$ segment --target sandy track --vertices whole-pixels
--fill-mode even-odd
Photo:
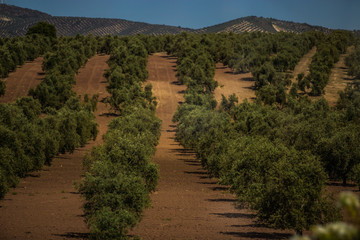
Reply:
[[[73,154],[64,154],[54,159],[52,166],[46,167],[41,171],[30,174],[28,178],[22,179],[18,187],[10,191],[0,203],[0,239],[82,239],[88,237],[88,230],[84,222],[83,213],[81,209],[82,201],[80,196],[75,189],[73,185],[74,181],[79,181],[82,173],[82,163],[84,154],[91,150],[92,146],[101,142],[101,134],[98,139],[82,148],[77,149]],[[76,78],[77,82],[75,89],[77,93],[82,95],[86,93],[92,94],[96,93],[100,93],[100,99],[106,97],[105,82],[103,75],[104,69],[108,68],[106,61],[109,56],[95,56],[89,60],[85,67],[80,70]],[[98,109],[95,114],[99,125],[100,133],[104,133],[107,128],[107,122],[111,119],[103,114],[109,112],[105,104],[99,102]]]
[[[254,83],[253,78],[251,73],[233,74],[231,69],[225,66],[221,63],[217,63],[216,66],[215,76],[214,79],[218,82],[219,86],[215,89],[214,94],[216,100],[220,103],[222,98],[222,94],[227,97],[232,94],[235,93],[239,99],[239,103],[242,103],[245,99],[252,100],[255,98]]]
[[[252,100],[255,98],[254,83],[252,74],[250,73],[233,74],[231,69],[225,66],[221,63],[217,63],[216,66],[215,76],[214,79],[219,82],[219,86],[214,92],[215,99],[220,103],[222,98],[222,94],[227,97],[232,94],[235,93],[239,99],[239,103],[243,102],[245,99]],[[298,74],[302,72],[306,74],[308,73],[310,64],[312,59],[316,52],[316,46],[307,53],[302,57],[292,73],[294,77],[293,81],[295,81]]]
[[[196,158],[193,152],[185,149],[174,140],[175,134],[175,127],[171,120],[179,102],[183,101],[182,91],[186,88],[177,84],[175,73],[176,60],[163,54],[155,54],[149,57],[148,65],[149,77],[148,82],[152,83],[154,95],[158,98],[159,104],[155,114],[162,119],[161,137],[153,161],[159,165],[160,171],[160,179],[157,191],[151,195],[153,208],[146,210],[142,222],[133,230],[132,234],[138,235],[144,239],[208,239],[271,238],[278,239],[288,236],[276,230],[264,228],[255,223],[255,214],[245,209],[239,210],[234,208],[235,199],[233,195],[227,192],[227,188],[216,184],[216,180],[208,178],[200,163]]]
[[[40,57],[31,62],[28,62],[21,66],[17,68],[14,72],[10,73],[8,78],[6,78],[6,91],[4,96],[0,97],[0,103],[5,103],[14,101],[16,98],[26,96],[31,88],[35,88],[41,81],[44,76],[41,65],[44,58]]]
[[[341,54],[339,58],[339,60],[334,66],[332,69],[331,74],[329,80],[329,82],[325,88],[325,93],[324,97],[328,102],[330,106],[334,106],[338,100],[339,96],[338,92],[341,90],[344,90],[348,83],[351,83],[356,79],[347,75],[348,71],[348,69],[345,64],[345,59],[353,50],[354,52],[354,46],[348,47],[347,51],[345,54]]]
[[[313,57],[316,53],[317,48],[315,47],[314,47],[300,59],[298,63],[295,67],[293,72],[291,73],[293,76],[293,81],[297,83],[297,75],[304,72],[305,76],[308,75],[309,71],[309,67],[311,63]]]

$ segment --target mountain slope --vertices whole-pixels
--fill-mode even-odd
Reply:
[[[82,17],[56,17],[37,11],[5,4],[0,4],[0,37],[6,37],[21,36],[26,34],[28,28],[40,21],[45,21],[55,25],[59,36],[73,36],[77,34],[85,34],[83,35],[91,34],[99,36],[109,35],[118,35],[122,36],[126,35],[147,34],[151,35],[170,34],[175,34],[183,31],[194,32],[194,30],[170,26],[129,21],[121,19],[90,18]]]
[[[38,11],[5,4],[0,4],[0,37],[6,37],[21,36],[26,34],[28,28],[40,21],[45,21],[55,25],[59,36],[73,36],[77,34],[92,34],[97,36],[116,35],[120,36],[142,34],[151,35],[172,34],[176,34],[184,31],[198,33],[208,33],[231,32],[237,33],[246,32],[267,32],[274,33],[279,31],[294,32],[299,33],[313,30],[327,32],[332,30],[323,27],[313,26],[303,23],[296,23],[287,21],[283,21],[270,18],[266,18],[251,16],[237,19],[216,25],[200,29],[191,29],[165,25],[143,23],[119,19],[92,18],[80,17],[55,17],[45,13]]]

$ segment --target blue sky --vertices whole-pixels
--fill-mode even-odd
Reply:
[[[128,20],[193,28],[200,28],[217,24],[234,19],[247,16],[272,17],[277,19],[305,23],[333,28],[350,29],[348,30],[360,29],[360,0],[176,0],[83,0],[4,0],[9,4],[34,9],[48,13],[54,16],[79,16],[88,17],[119,18]]]

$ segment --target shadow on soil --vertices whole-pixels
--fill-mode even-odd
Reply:
[[[210,187],[211,190],[216,191],[228,191],[229,189],[229,187],[223,186],[220,186],[216,187]]]
[[[213,202],[230,202],[235,203],[236,201],[235,199],[227,198],[218,198],[216,199],[208,199],[208,201]]]
[[[256,224],[252,224],[238,225],[231,225],[231,227],[245,227],[260,228],[269,228],[264,224],[260,224],[260,223],[258,224],[254,223]]]
[[[220,217],[231,218],[238,218],[255,219],[256,217],[256,215],[255,214],[239,213],[211,213],[212,215],[216,215]]]
[[[221,234],[228,235],[236,237],[246,238],[257,239],[287,239],[291,237],[292,236],[291,234],[279,233],[272,233],[254,232],[220,232]]]
[[[99,116],[114,117],[118,117],[119,115],[120,114],[112,113],[102,113],[104,114],[100,114]]]
[[[25,177],[29,177],[38,178],[42,175],[39,173],[29,173],[25,175],[27,176]]]
[[[181,86],[179,85],[183,85],[178,81],[174,81],[172,82],[171,83],[171,84]]]
[[[331,181],[325,184],[328,186],[332,186],[345,187],[356,187],[356,184],[350,183],[345,184],[345,185],[341,182],[335,182]]]
[[[53,234],[54,236],[63,237],[65,239],[89,239],[89,233],[79,233],[73,232],[69,232],[65,234]]]

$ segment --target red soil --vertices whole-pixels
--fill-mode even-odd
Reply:
[[[347,85],[347,84],[351,83],[356,79],[348,75],[348,68],[345,64],[345,59],[353,50],[354,52],[354,46],[352,46],[348,48],[346,53],[340,55],[339,60],[334,66],[332,69],[331,74],[329,80],[329,82],[325,88],[325,93],[324,98],[328,101],[329,105],[334,106],[338,100],[339,96],[338,92],[342,90],[344,90]]]
[[[92,146],[101,142],[101,134],[107,131],[107,123],[111,118],[106,116],[109,111],[106,105],[99,102],[96,114],[96,118],[99,124],[100,134],[96,141],[76,150],[73,154],[63,154],[54,159],[52,166],[46,167],[41,171],[32,173],[28,177],[21,180],[18,186],[10,191],[0,203],[0,239],[80,239],[87,238],[88,234],[88,230],[84,222],[83,213],[81,209],[82,201],[74,186],[74,182],[80,180],[82,172],[82,163],[84,154],[90,151]],[[75,88],[78,94],[89,94],[100,93],[100,100],[107,96],[105,79],[103,76],[104,70],[108,67],[106,63],[108,56],[96,56],[89,60],[85,67],[81,69],[77,77],[77,85]]]
[[[239,103],[242,103],[245,99],[252,100],[255,98],[254,83],[252,74],[248,73],[234,74],[231,69],[225,66],[221,62],[216,65],[215,77],[213,78],[218,82],[219,86],[215,89],[214,94],[216,100],[220,103],[222,98],[222,94],[227,97],[232,94],[235,93],[239,100]]]
[[[160,171],[160,179],[157,191],[151,195],[153,207],[145,211],[143,219],[131,234],[138,235],[143,239],[248,239],[252,238],[263,239],[271,238],[276,239],[285,238],[289,236],[283,232],[263,227],[255,222],[255,214],[247,209],[238,209],[234,208],[235,199],[233,195],[228,192],[228,188],[217,184],[215,179],[208,178],[207,174],[193,152],[184,148],[175,141],[175,126],[171,119],[178,105],[183,99],[182,92],[186,87],[178,84],[175,75],[175,59],[163,54],[155,54],[149,57],[148,67],[149,75],[149,81],[153,86],[153,92],[159,103],[156,113],[163,121],[161,130],[162,134],[153,161],[159,165]]]
[[[317,48],[315,47],[312,48],[312,49],[301,58],[291,74],[293,75],[293,81],[297,82],[297,75],[304,72],[305,76],[308,75],[309,71],[309,67],[311,63],[313,57],[316,53]]]
[[[235,198],[229,192],[227,187],[216,184],[216,179],[210,179],[193,153],[179,145],[174,139],[175,135],[175,127],[171,119],[179,103],[183,101],[182,91],[186,88],[178,84],[175,75],[175,59],[162,54],[150,55],[148,64],[149,78],[148,82],[153,83],[153,91],[159,102],[156,113],[163,121],[161,138],[153,161],[159,165],[160,171],[160,179],[157,191],[151,195],[153,208],[146,210],[142,221],[130,234],[138,235],[145,239],[275,239],[288,238],[288,232],[270,229],[256,223],[255,213],[245,209],[238,209],[234,208]],[[81,208],[82,200],[73,185],[74,181],[79,181],[82,173],[82,161],[84,154],[88,152],[93,145],[101,143],[101,136],[107,128],[109,108],[99,101],[96,117],[99,124],[100,132],[98,139],[82,148],[78,149],[72,154],[64,154],[55,159],[51,167],[46,167],[41,171],[30,174],[28,178],[22,179],[18,187],[10,191],[0,203],[0,239],[86,239],[88,235]],[[85,68],[81,69],[77,77],[77,84],[74,88],[80,95],[100,93],[100,101],[107,96],[105,80],[102,75],[107,66],[106,61],[109,56],[97,56],[89,60]],[[239,96],[240,100],[253,97],[254,92],[246,86],[252,87],[253,82],[244,80],[240,85],[233,85],[228,89],[228,77],[233,80],[235,84],[248,76],[230,74],[228,69],[218,65],[216,79],[225,86],[221,89],[225,95],[244,92]],[[333,183],[329,190],[336,193],[344,188]],[[353,185],[347,190],[355,190]],[[237,92],[238,88],[244,88]]]
[[[40,57],[31,62],[28,62],[21,66],[17,68],[14,72],[10,73],[8,78],[6,78],[6,90],[5,95],[0,97],[0,103],[5,103],[14,101],[16,98],[26,96],[31,88],[35,88],[41,81],[44,75],[41,65],[44,58]]]

